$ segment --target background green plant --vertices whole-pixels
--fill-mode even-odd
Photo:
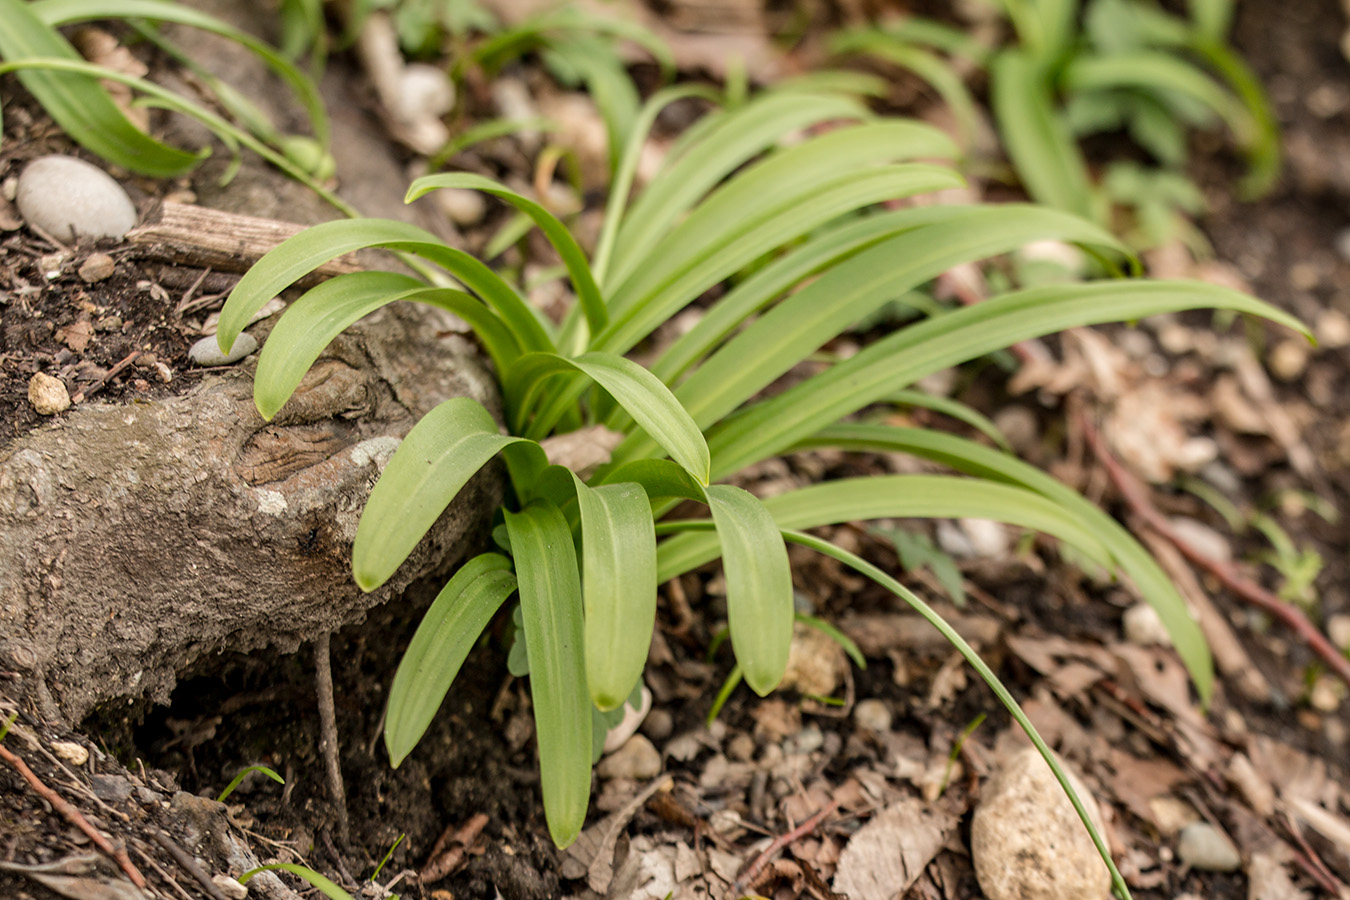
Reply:
[[[921,19],[842,32],[831,41],[834,52],[869,55],[908,70],[928,82],[951,108],[968,143],[978,128],[978,108],[958,69],[964,67],[988,72],[991,105],[1001,142],[1024,188],[1035,200],[1108,224],[1113,208],[1121,210],[1120,230],[1135,248],[1154,246],[1180,236],[1194,247],[1203,243],[1187,218],[1203,206],[1203,198],[1185,173],[1190,132],[1224,124],[1247,159],[1248,171],[1239,188],[1247,199],[1269,192],[1280,172],[1279,135],[1270,104],[1257,78],[1226,42],[1233,12],[1231,0],[1192,0],[1185,16],[1174,15],[1145,0],[992,0],[1010,23],[1008,44],[988,47],[955,28]],[[1087,135],[1124,130],[1155,162],[1147,167],[1127,160],[1110,163],[1094,178],[1079,144]]]
[[[940,132],[912,122],[877,118],[826,77],[808,78],[707,115],[677,143],[659,174],[631,204],[627,199],[639,150],[660,108],[700,89],[678,86],[659,92],[642,108],[619,163],[602,232],[589,258],[563,224],[533,201],[487,179],[465,174],[434,174],[412,184],[408,200],[440,188],[470,188],[493,194],[532,218],[559,255],[578,301],[557,325],[540,317],[509,284],[478,261],[412,226],[381,219],[316,225],[267,254],[240,282],[223,310],[218,341],[228,349],[258,306],[323,262],[356,248],[380,247],[413,253],[445,269],[464,288],[432,287],[399,273],[368,272],[339,276],[307,292],[286,311],[262,350],[254,396],[263,417],[275,416],[329,341],[354,321],[396,299],[427,303],[461,315],[476,332],[502,381],[507,434],[475,400],[447,400],[419,421],[389,461],[363,512],[353,551],[354,578],[367,591],[385,582],[471,475],[497,455],[505,460],[513,490],[496,533],[502,551],[477,555],[452,575],[414,637],[392,687],[384,735],[396,765],[419,741],[478,634],[516,592],[538,734],[544,806],[555,843],[570,844],[583,824],[590,788],[592,709],[615,709],[637,686],[653,630],[656,584],[720,557],[726,571],[730,640],[745,681],[761,695],[775,688],[783,673],[794,619],[786,540],[801,543],[863,572],[919,609],[967,656],[1025,728],[1030,725],[992,673],[924,603],[876,567],[800,530],[859,518],[970,517],[993,518],[1053,535],[1104,568],[1122,571],[1159,611],[1204,700],[1212,687],[1208,649],[1175,590],[1150,556],[1115,522],[1056,480],[1000,451],[938,432],[845,420],[934,371],[1066,327],[1199,307],[1217,307],[1260,315],[1299,329],[1292,318],[1249,296],[1202,283],[1123,280],[1020,289],[903,327],[767,400],[760,391],[855,323],[955,266],[1045,239],[1076,242],[1111,267],[1130,260],[1118,241],[1099,227],[1063,211],[1031,206],[927,206],[857,215],[885,201],[961,184],[950,167],[908,160],[950,157],[957,149]],[[945,464],[966,476],[905,475],[839,480],[764,500],[724,481],[746,466],[791,450],[822,446],[909,453]],[[539,440],[594,422],[625,434],[608,465],[586,478],[548,462]],[[690,330],[643,368],[623,356],[707,290],[725,282],[729,288]],[[706,505],[707,519],[671,522],[667,514],[684,499]]]

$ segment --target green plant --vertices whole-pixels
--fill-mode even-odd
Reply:
[[[258,765],[243,768],[230,782],[217,798],[217,802],[223,803],[243,781],[250,772],[260,772],[280,784],[285,784],[285,779],[269,767]]]
[[[726,574],[730,637],[744,680],[760,695],[774,689],[785,667],[794,614],[785,540],[812,547],[869,576],[921,610],[968,658],[1025,728],[1031,726],[988,668],[924,603],[878,568],[799,529],[867,518],[971,516],[996,519],[1055,535],[1103,566],[1118,566],[1157,608],[1205,700],[1212,684],[1208,649],[1178,595],[1149,555],[1114,521],[1052,478],[1002,452],[937,432],[842,420],[939,369],[1060,328],[1213,305],[1264,316],[1298,329],[1298,322],[1256,299],[1208,284],[1124,280],[1023,289],[904,327],[781,393],[761,399],[762,390],[867,314],[962,262],[1000,254],[1037,239],[1073,240],[1105,260],[1128,258],[1119,243],[1100,228],[1064,212],[1030,206],[925,206],[857,216],[877,203],[961,183],[946,166],[903,161],[949,155],[956,149],[935,129],[907,121],[879,120],[824,79],[807,79],[710,114],[687,132],[639,198],[627,203],[638,153],[660,108],[694,88],[666,88],[647,102],[625,146],[596,250],[589,259],[563,224],[530,200],[480,176],[446,173],[417,180],[407,198],[445,187],[482,189],[531,216],[557,251],[578,299],[561,324],[542,321],[513,288],[474,258],[409,225],[379,219],[314,226],[269,253],[240,281],[223,310],[218,341],[228,348],[259,305],[328,259],[365,246],[413,252],[446,269],[465,288],[430,287],[402,274],[372,271],[340,276],[311,289],[286,311],[262,349],[254,400],[265,419],[276,414],[329,341],[355,320],[397,299],[432,304],[461,315],[477,333],[502,382],[507,433],[472,399],[449,399],[420,420],[391,458],[367,502],[352,549],[355,581],[369,591],[388,578],[471,475],[500,454],[513,487],[497,532],[502,549],[465,562],[440,592],[405,654],[391,690],[384,737],[394,764],[419,741],[479,634],[511,594],[518,593],[536,720],[545,811],[555,843],[568,845],[581,829],[589,797],[592,730],[588,710],[620,705],[640,679],[653,626],[657,584],[721,556]],[[939,461],[969,476],[888,476],[837,481],[762,500],[724,481],[742,468],[785,451],[818,446],[907,452]],[[610,463],[587,478],[547,462],[539,440],[590,423],[602,423],[625,434]],[[624,357],[678,311],[729,278],[733,284],[689,331],[644,368]],[[708,506],[707,520],[669,520],[668,512],[686,498]]]
[[[1280,169],[1279,137],[1273,113],[1259,81],[1225,41],[1232,14],[1232,0],[1194,0],[1186,17],[1173,15],[1144,0],[992,0],[1011,23],[1012,41],[1008,46],[988,47],[953,29],[920,19],[842,33],[833,39],[834,52],[870,55],[908,70],[930,83],[952,110],[967,138],[977,126],[976,104],[956,69],[962,65],[988,69],[991,104],[1002,143],[1025,189],[1035,200],[1106,223],[1113,200],[1134,221],[1125,231],[1134,246],[1151,246],[1176,236],[1195,237],[1176,220],[1199,205],[1198,191],[1185,175],[1188,131],[1225,124],[1248,159],[1248,172],[1241,189],[1250,198],[1271,189]],[[1095,182],[1078,143],[1088,134],[1124,129],[1159,165],[1142,173],[1109,174],[1102,183]],[[1122,187],[1124,177],[1147,189],[1141,199]]]
[[[190,152],[156,141],[131,123],[100,83],[100,78],[122,83],[145,95],[150,103],[192,116],[211,130],[237,158],[240,145],[249,148],[308,185],[348,214],[355,214],[318,183],[331,174],[328,116],[312,79],[263,42],[212,17],[182,5],[161,0],[36,0],[0,0],[0,60],[6,61],[0,72],[15,71],[25,87],[75,142],[109,162],[151,177],[174,177],[193,169],[209,151]],[[235,42],[251,51],[288,85],[302,105],[311,123],[313,138],[282,134],[249,100],[223,82],[208,76],[204,82],[215,89],[215,99],[235,121],[227,120],[190,99],[168,91],[146,80],[86,63],[58,31],[59,27],[107,18],[126,19],[170,52],[184,56],[141,22],[169,22],[201,29]]]

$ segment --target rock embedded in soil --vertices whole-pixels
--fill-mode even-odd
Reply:
[[[209,335],[202,338],[192,345],[189,351],[189,356],[196,365],[207,367],[229,365],[243,359],[258,349],[257,339],[245,332],[238,335],[228,353],[221,351],[216,335]]]
[[[1171,638],[1158,613],[1151,605],[1145,602],[1139,602],[1130,607],[1122,616],[1122,627],[1125,638],[1130,643],[1141,646],[1157,645],[1166,647],[1171,645]]]
[[[102,253],[93,253],[80,266],[77,273],[81,280],[87,283],[95,283],[105,280],[113,275],[115,271],[115,262],[110,255]]]
[[[854,721],[858,727],[880,734],[890,732],[893,722],[893,716],[889,706],[885,701],[873,698],[869,698],[858,702],[854,711]]]
[[[1008,759],[984,788],[971,828],[971,852],[977,878],[987,900],[1104,900],[1110,888],[1110,875],[1082,822],[1049,767],[1035,748],[1027,747]],[[1070,781],[1100,832],[1101,826],[1096,802],[1081,781],[1065,767]]]
[[[597,767],[597,774],[603,779],[613,779],[622,778],[634,780],[648,780],[660,774],[662,765],[660,754],[650,740],[641,735],[634,735],[621,747],[611,755],[603,759]]]
[[[1177,851],[1178,859],[1192,868],[1204,871],[1227,872],[1235,871],[1241,867],[1241,857],[1233,843],[1220,831],[1208,822],[1198,821],[1186,826],[1180,833]]]
[[[67,388],[61,380],[40,372],[34,374],[29,383],[28,400],[39,415],[50,416],[68,409],[72,403]]]
[[[54,155],[36,159],[24,169],[18,180],[15,202],[25,221],[64,242],[73,243],[82,238],[110,238],[120,240],[137,222],[136,210],[125,190],[103,170],[78,158]]]
[[[652,706],[652,695],[650,690],[643,685],[641,692],[641,701],[637,709],[625,703],[623,708],[624,714],[622,719],[607,733],[603,748],[603,752],[607,754],[615,752],[621,747],[636,733]]]

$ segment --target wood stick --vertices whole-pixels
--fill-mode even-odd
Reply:
[[[130,860],[125,847],[115,847],[109,839],[99,831],[72,805],[43,782],[26,764],[22,759],[0,744],[0,758],[12,766],[26,780],[36,793],[45,800],[69,822],[84,832],[98,848],[118,863],[136,887],[144,889],[147,881]]]
[[[1243,576],[1232,565],[1205,555],[1189,543],[1153,505],[1144,487],[1111,453],[1085,413],[1079,418],[1082,430],[1090,445],[1130,508],[1152,528],[1175,545],[1180,552],[1194,564],[1215,576],[1223,585],[1244,601],[1267,612],[1283,623],[1314,651],[1327,667],[1345,682],[1350,685],[1350,662],[1306,617],[1301,611]]]

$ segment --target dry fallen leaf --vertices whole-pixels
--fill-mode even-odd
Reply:
[[[910,797],[889,806],[856,833],[841,854],[832,887],[834,891],[848,895],[853,900],[890,900],[904,893],[942,849],[959,818],[956,814],[926,804],[918,798]]]

